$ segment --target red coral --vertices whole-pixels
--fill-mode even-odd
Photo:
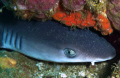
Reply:
[[[28,19],[30,20],[31,18],[48,19],[53,17],[56,20],[60,21],[66,25],[69,26],[76,26],[80,28],[90,27],[94,27],[97,30],[101,31],[103,35],[107,35],[112,33],[113,31],[112,29],[109,21],[105,15],[105,12],[106,10],[105,9],[103,10],[104,12],[100,12],[101,14],[96,13],[97,14],[99,15],[96,18],[92,15],[90,11],[86,10],[83,9],[84,5],[86,4],[86,0],[60,0],[62,1],[58,0],[46,0],[48,1],[44,0],[11,0],[13,1],[2,0],[2,1],[5,5],[10,7],[14,9],[16,11],[16,15],[17,15],[23,18],[24,19]],[[119,23],[119,16],[118,19],[115,17],[118,21],[114,23],[113,21],[113,25],[115,24],[119,24],[114,28],[118,29],[120,28]],[[114,2],[116,0],[112,1]],[[104,15],[102,15],[103,13],[104,13]],[[69,11],[71,10],[72,12]],[[80,6],[82,7],[79,7]],[[116,16],[116,13],[115,14]],[[114,19],[113,20],[114,22]]]
[[[111,34],[113,31],[113,29],[112,29],[109,21],[106,17],[101,14],[99,14],[97,18],[98,20],[98,26],[94,27],[95,28],[98,30],[102,31],[102,34],[105,35]]]
[[[113,28],[112,30],[109,20],[104,15],[100,14],[97,15],[99,16],[95,19],[89,11],[84,10],[80,12],[72,12],[68,14],[67,13],[62,7],[58,7],[57,10],[57,11],[53,16],[54,19],[60,21],[66,25],[69,26],[76,26],[80,28],[91,27],[93,27],[97,30],[101,31],[102,34],[105,35],[111,34],[113,32]]]
[[[94,26],[96,24],[95,20],[91,19],[93,18],[90,12],[88,11],[83,11],[87,14],[85,15],[81,13],[83,12],[72,12],[69,14],[67,14],[63,9],[62,10],[60,6],[57,10],[57,11],[53,16],[54,19],[60,21],[66,25],[69,26],[78,26],[79,28],[90,27]],[[84,17],[85,17],[85,18],[84,19]]]

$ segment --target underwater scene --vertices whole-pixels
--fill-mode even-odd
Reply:
[[[0,0],[0,78],[120,78],[120,19],[120,0]]]

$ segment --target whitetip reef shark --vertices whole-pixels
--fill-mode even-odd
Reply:
[[[1,15],[0,13],[0,48],[4,48],[14,50],[31,57],[36,59],[54,62],[63,63],[67,63],[86,62],[91,62],[93,66],[95,62],[100,62],[104,61],[109,60],[115,57],[116,53],[115,49],[113,48],[111,44],[106,41],[103,37],[92,31],[87,29],[80,29],[70,30],[70,27],[68,27],[55,21],[44,21],[46,22],[38,21],[32,21],[34,20],[29,21],[17,19],[13,18],[11,15],[2,13]]]

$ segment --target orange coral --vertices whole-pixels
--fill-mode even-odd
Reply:
[[[81,28],[94,26],[96,23],[92,18],[91,20],[92,16],[91,13],[88,11],[83,11],[86,13],[85,17],[87,18],[84,18],[83,14],[80,12],[72,12],[69,14],[67,14],[63,9],[62,11],[61,7],[58,7],[57,11],[53,16],[54,19],[60,21],[66,25],[69,26],[77,26]]]
[[[54,19],[58,21],[60,21],[66,25],[69,26],[76,26],[80,28],[91,27],[93,27],[97,30],[101,31],[103,35],[107,35],[112,33],[113,31],[110,25],[110,23],[108,19],[104,15],[100,14],[99,13],[97,19],[93,17],[91,13],[88,11],[84,10],[80,12],[72,12],[68,14],[60,5],[57,9],[57,11],[53,16]]]
[[[111,34],[113,32],[113,28],[112,30],[109,20],[108,21],[107,17],[103,16],[105,15],[99,14],[97,18],[98,26],[94,27],[95,29],[100,30],[101,30],[102,34],[105,35]]]

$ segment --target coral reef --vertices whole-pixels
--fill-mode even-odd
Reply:
[[[107,35],[112,33],[113,31],[113,30],[108,19],[104,16],[101,14],[99,14],[97,18],[97,22],[96,26],[93,27],[97,30],[100,30],[103,35]]]
[[[119,25],[120,21],[120,10],[119,12],[120,8],[120,0],[109,0],[108,6],[107,9],[107,13],[108,17],[111,21],[114,28],[120,31],[120,23]]]
[[[112,65],[112,68],[113,70],[111,78],[120,78],[120,61],[119,59],[118,63],[114,63],[114,65]]]
[[[13,59],[9,57],[5,54],[6,51],[5,50],[1,50],[0,53],[0,65],[1,69],[6,69],[15,68],[16,63],[17,64],[16,60]]]
[[[86,0],[87,5],[89,10],[95,14],[101,14],[105,16],[107,16],[106,13],[106,8],[108,1],[109,0]]]
[[[1,68],[6,69],[7,68],[11,68],[15,66],[16,65],[16,61],[14,59],[7,57],[0,57],[0,64]]]
[[[7,6],[11,7],[12,10],[13,8],[16,12],[16,15],[22,17],[24,19],[31,19],[32,17],[37,18],[47,18],[52,17],[53,13],[54,15],[55,10],[58,6],[58,4],[59,0],[48,0],[46,3],[46,0],[11,0],[13,1],[9,0],[2,0],[3,3]]]
[[[88,68],[86,63],[85,65],[84,63],[82,64],[56,64],[58,63],[54,64],[51,64],[43,62],[40,62],[36,64],[39,70],[34,76],[35,78],[44,77],[42,78],[47,77],[53,76],[52,77],[54,78],[56,76],[58,78],[97,78],[106,77],[107,73],[109,72],[106,72],[106,70],[108,67],[108,63],[104,63],[106,62],[99,64],[97,64],[93,67],[88,64]],[[104,72],[99,72],[102,71]],[[106,74],[104,74],[105,72]]]
[[[106,10],[106,6],[108,1],[106,0],[47,0],[49,1],[43,0],[21,0],[23,1],[19,0],[1,0],[5,5],[8,8],[10,8],[15,11],[15,14],[23,19],[29,19],[34,18],[38,20],[40,19],[44,20],[53,18],[54,19],[63,23],[68,26],[74,27],[76,26],[80,28],[93,27],[97,30],[101,31],[102,34],[105,35],[111,34],[113,30],[112,29],[109,20],[107,18]]]
[[[35,65],[36,61],[33,60],[27,57],[23,56],[23,55],[16,52],[9,52],[4,50],[4,52],[2,52],[2,55],[0,50],[1,57],[0,58],[4,56],[5,55],[10,58],[14,58],[12,59],[16,60],[17,64],[15,65],[13,66],[15,67],[8,67],[11,66],[8,62],[9,61],[4,61],[3,66],[7,65],[5,66],[7,67],[5,68],[4,68],[0,66],[0,78],[22,78],[20,77],[25,78],[32,78],[33,74],[37,71],[38,71],[37,67]],[[7,62],[8,64],[6,65],[6,64]],[[1,59],[0,62],[1,64]]]
[[[91,12],[90,12],[86,10],[80,11],[81,12],[76,12],[66,13],[66,12],[63,8],[62,10],[62,6],[58,7],[57,11],[53,16],[54,19],[59,21],[63,23],[68,26],[76,26],[80,28],[91,27],[93,27],[97,30],[102,31],[100,32],[104,35],[106,35],[110,34],[114,31],[112,30],[109,20],[106,18],[107,17],[99,13],[96,18],[93,16],[92,16]]]
[[[54,19],[59,21],[63,23],[68,26],[77,26],[81,28],[94,26],[94,25],[97,23],[93,20],[95,18],[93,17],[92,16],[90,12],[88,11],[78,12],[72,13],[68,14],[70,13],[66,14],[68,13],[64,12],[66,11],[61,8],[63,7],[58,7],[57,11],[53,16]],[[92,20],[91,18],[92,18],[93,18]],[[87,14],[84,14],[85,13]]]
[[[78,11],[83,9],[85,4],[86,4],[86,0],[62,0],[62,5],[67,9],[73,11]]]

